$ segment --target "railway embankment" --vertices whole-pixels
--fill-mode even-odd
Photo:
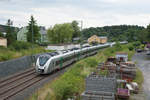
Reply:
[[[34,59],[36,59],[37,58],[39,54],[46,52],[51,52],[51,50],[46,50],[42,47],[38,47],[40,46],[33,48],[35,49],[28,48],[30,49],[23,49],[16,51],[18,50],[12,50],[9,48],[0,47],[0,79],[6,77],[10,75],[12,75],[21,71],[23,71],[27,69],[32,67],[33,58]],[[31,54],[34,54],[34,57],[31,56]]]
[[[36,60],[39,55],[40,54],[35,54],[37,55],[29,56],[25,56],[11,60],[0,62],[0,70],[1,68],[0,73],[0,79],[6,77],[8,77],[9,76],[25,70],[31,68],[33,64],[33,61]]]
[[[29,99],[30,100],[49,100],[47,99],[54,100],[65,100],[69,98],[74,98],[75,96],[77,100],[80,100],[80,95],[85,89],[85,84],[84,80],[91,72],[95,71],[98,64],[98,63],[103,62],[107,59],[107,57],[113,56],[119,51],[127,52],[129,56],[128,57],[128,58],[130,61],[134,53],[134,50],[132,49],[128,49],[130,48],[132,44],[128,44],[126,45],[119,45],[109,48],[104,49],[99,51],[97,55],[83,59],[79,61],[73,65],[72,66],[69,70],[59,77],[54,80],[54,81],[47,84],[32,95]]]

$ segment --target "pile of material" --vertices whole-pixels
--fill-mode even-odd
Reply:
[[[128,89],[118,88],[117,90],[117,94],[118,98],[122,98],[127,99],[130,97],[130,91]]]
[[[116,86],[116,78],[114,77],[103,77],[99,75],[95,75],[93,72],[92,74],[88,76],[85,80],[86,85],[85,90],[86,91],[82,93],[82,100],[115,100]]]
[[[117,69],[117,72],[119,72],[121,77],[123,78],[121,79],[128,79],[133,80],[136,76],[136,68],[135,63],[134,65],[131,61],[130,63],[128,62],[123,62],[122,64],[121,62]]]
[[[115,98],[127,99],[130,97],[130,93],[138,93],[139,90],[138,85],[136,82],[132,82],[133,78],[134,80],[136,76],[136,67],[134,63],[130,61],[131,62],[127,61],[128,57],[127,53],[117,53],[116,55],[116,59],[115,57],[111,57],[107,58],[106,62],[102,63],[99,63],[96,71],[90,74],[85,80],[85,90],[82,94],[82,100],[115,100]]]

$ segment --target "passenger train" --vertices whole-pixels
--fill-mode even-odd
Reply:
[[[60,69],[76,61],[89,56],[96,54],[99,49],[111,46],[115,44],[116,43],[105,43],[107,44],[102,44],[94,46],[89,47],[87,46],[88,47],[79,48],[75,48],[73,49],[60,52],[56,52],[48,53],[43,54],[38,57],[36,63],[36,72],[40,74],[48,74],[58,69]],[[127,42],[121,42],[122,44]]]

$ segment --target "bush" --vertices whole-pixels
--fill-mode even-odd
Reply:
[[[28,49],[33,46],[29,43],[27,42],[17,41],[13,43],[12,43],[9,48],[13,50],[15,50],[19,51],[23,49]]]
[[[138,83],[141,88],[142,86],[142,84],[144,80],[143,74],[141,70],[137,68],[136,73],[136,77],[133,81]]]
[[[47,42],[43,42],[38,44],[41,46],[48,46],[48,44],[51,44]]]
[[[76,76],[71,73],[71,71],[69,71],[63,75],[60,79],[55,82],[56,83],[52,85],[54,86],[52,87],[56,96],[56,100],[65,100],[69,98],[72,98],[74,94],[78,93],[78,91],[79,91],[81,87],[80,86],[82,78],[80,76]],[[78,73],[77,71],[76,73]]]
[[[97,66],[98,62],[97,62],[96,58],[92,58],[94,57],[85,59],[85,61],[87,65],[87,67],[90,66],[88,67],[93,67]]]
[[[141,44],[141,42],[139,41],[135,41],[137,42],[133,42],[133,46],[136,47],[140,46]]]
[[[2,46],[0,46],[0,49],[6,49],[6,47]]]
[[[2,61],[9,60],[11,57],[11,55],[0,55],[0,61]]]
[[[116,42],[115,47],[116,51],[121,51],[122,49],[120,42]]]
[[[129,45],[128,48],[131,52],[134,48],[133,45]]]
[[[108,70],[100,70],[99,73],[99,75],[105,76],[108,75]]]

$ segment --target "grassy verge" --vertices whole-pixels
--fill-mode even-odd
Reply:
[[[142,72],[138,67],[137,69],[136,74],[136,78],[132,81],[139,83],[137,84],[141,87],[140,88],[142,87],[142,82],[143,84],[144,78]]]
[[[108,56],[114,56],[118,51],[127,52],[129,54],[129,58],[131,61],[131,58],[134,53],[134,51],[128,49],[129,44],[127,45],[123,45],[118,48],[118,46],[116,46],[109,48],[104,49],[97,54],[97,55],[83,59],[73,65],[69,70],[59,77],[57,78],[52,82],[47,84],[42,88],[40,89],[35,93],[31,96],[29,100],[67,100],[67,98],[73,98],[76,94],[76,96],[80,94],[84,91],[84,85],[85,87],[84,81],[85,77],[91,73],[92,71],[96,70],[95,68],[98,64],[100,62],[104,62]],[[80,100],[80,98],[77,98],[77,100]]]
[[[42,47],[36,46],[32,51],[32,48],[20,50],[19,51],[13,50],[12,50],[9,48],[0,48],[0,61],[4,61],[12,59],[17,58],[28,55],[40,53],[45,52],[52,52],[49,50],[45,50],[44,47]]]

